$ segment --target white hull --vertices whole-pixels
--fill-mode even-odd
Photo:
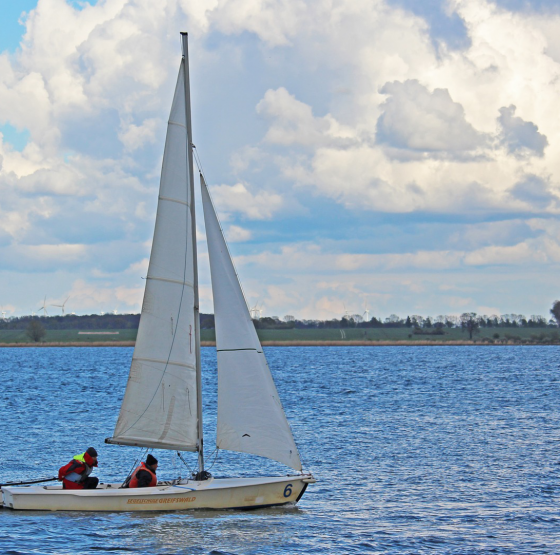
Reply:
[[[4,507],[19,510],[74,511],[169,511],[196,509],[246,509],[296,503],[303,494],[308,484],[316,482],[311,474],[281,477],[211,479],[204,481],[183,481],[179,484],[173,485],[160,484],[150,488],[119,489],[120,484],[101,484],[96,490],[63,490],[61,486],[7,487],[2,488]]]

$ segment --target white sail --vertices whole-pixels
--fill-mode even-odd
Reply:
[[[204,180],[201,175],[201,187],[211,272],[215,320],[218,367],[218,393],[217,448],[254,454],[281,462],[297,470],[301,470],[301,461],[265,357],[248,310],[230,255]]]
[[[185,63],[182,59],[167,131],[154,236],[137,339],[125,394],[113,437],[107,442],[157,448],[195,451],[197,447],[197,370],[195,317],[199,316],[195,306],[195,248],[190,210],[191,198],[189,176],[188,146],[185,86]]]

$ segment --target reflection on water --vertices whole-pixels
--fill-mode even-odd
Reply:
[[[180,553],[191,554],[370,553],[523,554],[560,553],[560,457],[558,453],[560,384],[559,347],[458,347],[312,348],[268,348],[267,355],[306,467],[315,473],[319,483],[310,486],[298,506],[250,511],[200,511],[168,513],[52,513],[0,511],[0,551],[6,553]],[[0,415],[5,428],[0,453],[0,478],[4,481],[52,474],[75,454],[94,444],[100,453],[98,474],[103,481],[122,480],[141,450],[103,444],[114,428],[133,350],[125,348],[0,349]],[[211,470],[216,476],[286,474],[286,467],[255,457],[221,451]],[[215,435],[215,352],[207,347],[203,348],[206,444],[211,445]],[[187,477],[190,471],[172,453],[158,452],[161,478]],[[187,463],[195,467],[195,454],[186,454]],[[206,460],[214,461],[209,448]]]

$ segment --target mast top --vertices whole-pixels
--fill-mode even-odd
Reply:
[[[189,57],[188,56],[188,33],[186,32],[180,32],[182,44],[182,56],[185,58]]]

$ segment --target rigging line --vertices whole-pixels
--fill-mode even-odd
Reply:
[[[152,397],[144,410],[132,424],[120,434],[124,434],[134,427],[149,409],[159,389],[168,368],[171,355],[177,334],[177,326],[176,326],[169,349],[166,363],[157,386]],[[188,239],[185,244],[185,252],[183,274],[183,281],[181,289],[181,293],[178,305],[176,317],[176,321],[178,324],[181,311],[185,288],[185,284],[187,272],[188,248]],[[187,222],[186,237],[188,238],[190,215],[190,207],[188,202],[185,206],[186,212],[186,224]],[[195,199],[189,199],[189,195],[191,191],[189,184],[190,179],[188,169],[187,167],[187,200],[193,201]],[[187,136],[187,141],[190,142],[190,137]],[[187,166],[188,164],[188,157],[187,159]]]
[[[219,449],[217,446],[215,450],[210,456],[215,453],[215,455],[214,459],[211,464],[208,470],[212,469],[214,465],[217,461],[219,453]]]
[[[179,451],[177,451],[177,455],[184,465],[189,471],[190,472],[190,476],[194,474],[195,474],[195,470],[193,470],[193,467],[188,464],[184,459]]]
[[[202,166],[202,162],[195,145],[191,143],[193,153],[196,164],[199,171],[203,176],[206,182],[206,176]]]
[[[134,470],[138,465],[139,460],[140,460],[144,457],[148,450],[146,447],[144,455],[139,456],[133,464],[127,475],[119,488],[123,488],[124,486],[131,477],[132,473]],[[141,453],[142,451],[143,447],[142,449],[141,447]]]

